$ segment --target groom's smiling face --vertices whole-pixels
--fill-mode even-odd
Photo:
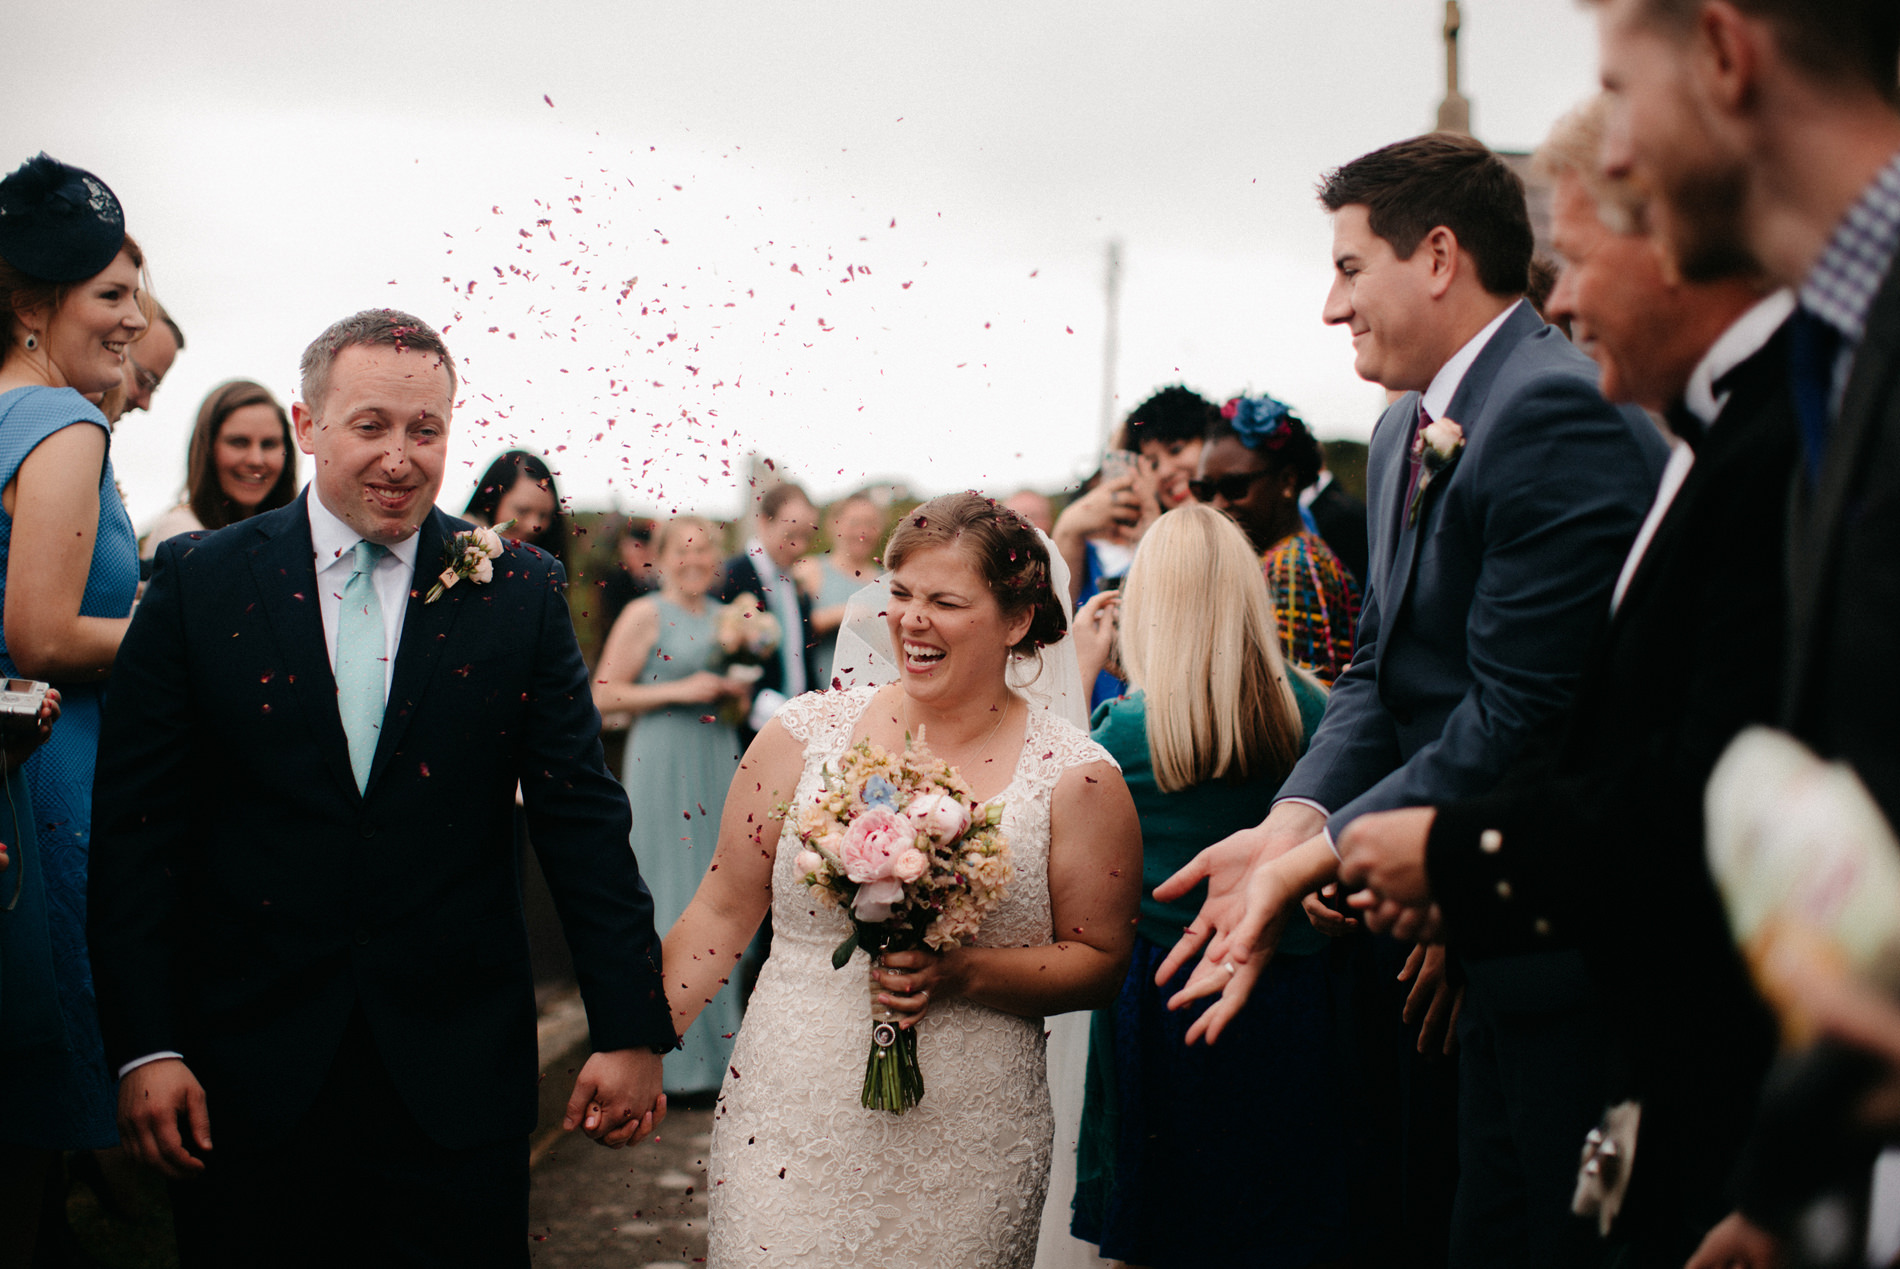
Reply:
[[[378,345],[354,345],[341,350],[332,365],[323,401],[295,405],[295,427],[299,447],[315,460],[314,488],[323,505],[367,540],[386,546],[409,538],[434,505],[444,474],[451,405],[450,380],[446,366],[425,352]]]

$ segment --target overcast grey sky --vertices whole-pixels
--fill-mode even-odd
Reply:
[[[444,505],[457,509],[482,464],[509,443],[546,450],[576,505],[737,512],[739,458],[752,447],[774,456],[824,499],[876,476],[904,476],[920,489],[1058,487],[1089,469],[1100,447],[1104,243],[1124,243],[1119,408],[1178,378],[1218,398],[1247,388],[1292,401],[1323,436],[1365,436],[1382,398],[1353,375],[1347,337],[1320,324],[1330,228],[1311,198],[1320,171],[1430,125],[1442,89],[1441,0],[1236,0],[1224,3],[629,3],[598,0],[297,6],[205,0],[107,8],[44,0],[8,12],[9,68],[0,87],[0,160],[8,168],[40,149],[100,173],[122,198],[162,296],[191,341],[154,405],[121,426],[114,459],[140,525],[177,497],[190,422],[206,389],[231,376],[256,378],[290,401],[301,347],[331,320],[362,307],[393,304],[443,327],[466,372]],[[1464,74],[1478,134],[1497,147],[1527,149],[1595,83],[1592,25],[1572,0],[1465,0]]]

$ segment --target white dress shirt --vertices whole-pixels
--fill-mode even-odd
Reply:
[[[314,552],[320,617],[331,668],[335,672],[337,633],[340,619],[341,593],[353,567],[355,544],[363,538],[322,504],[313,486],[309,488],[306,498]],[[419,546],[417,533],[386,549],[372,573],[385,626],[386,655],[385,698],[392,686],[396,654],[413,580]],[[125,1063],[118,1072],[121,1079],[136,1068],[160,1059],[183,1058],[181,1053],[165,1051],[148,1054]]]
[[[319,609],[330,665],[334,674],[342,592],[354,567],[354,547],[363,537],[323,505],[313,487],[308,490],[307,502],[313,547]],[[415,534],[389,547],[377,563],[372,576],[385,626],[385,699],[393,685],[394,666],[406,610],[415,577],[420,535]]]
[[[1741,363],[1756,354],[1791,315],[1795,305],[1794,293],[1785,289],[1773,293],[1748,310],[1718,338],[1692,372],[1684,396],[1684,406],[1700,420],[1705,429],[1712,428],[1727,403],[1729,394],[1716,395],[1715,384]],[[1686,479],[1694,461],[1694,451],[1679,438],[1672,438],[1670,455],[1660,481],[1657,495],[1624,563],[1612,594],[1611,615],[1617,613],[1637,570],[1662,521]]]
[[[779,656],[783,672],[781,692],[765,689],[756,693],[748,718],[752,731],[760,731],[788,700],[805,692],[808,687],[803,656],[806,635],[794,580],[782,572],[767,553],[761,540],[753,538],[746,543],[745,553],[751,560],[766,598],[767,607],[778,620],[781,630]]]
[[[1465,377],[1481,353],[1502,326],[1524,301],[1520,299],[1498,314],[1441,366],[1421,398],[1420,407],[1435,420],[1442,420]],[[1279,800],[1309,807],[1330,818],[1331,810],[1310,799],[1294,797]],[[1328,828],[1323,833],[1329,847],[1337,854],[1337,847]]]

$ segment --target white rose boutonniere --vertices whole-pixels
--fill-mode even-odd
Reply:
[[[1408,507],[1407,526],[1415,524],[1427,489],[1436,477],[1455,465],[1466,443],[1461,426],[1449,418],[1432,420],[1414,439],[1412,456],[1420,465],[1420,477]]]
[[[479,527],[455,534],[447,544],[444,566],[436,582],[424,597],[424,603],[433,603],[461,580],[468,579],[477,584],[487,584],[493,578],[493,563],[503,552],[501,532],[513,526],[512,520],[493,528]]]

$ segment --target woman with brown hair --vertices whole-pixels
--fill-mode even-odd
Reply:
[[[26,1263],[39,1230],[42,1192],[60,1151],[102,1148],[116,1143],[114,1091],[98,1026],[85,926],[92,787],[103,688],[127,626],[137,582],[137,546],[109,459],[110,428],[93,401],[122,382],[127,346],[147,329],[139,304],[143,255],[126,232],[118,201],[99,178],[41,154],[0,182],[0,662],[0,675],[53,682],[64,696],[63,717],[47,745],[24,764],[32,804],[19,840],[22,883],[38,882],[43,918],[39,931],[56,1005],[35,1035],[0,1035],[0,1266]]]
[[[187,492],[184,500],[151,526],[141,546],[141,558],[151,558],[160,542],[180,533],[220,529],[260,512],[286,505],[297,495],[297,466],[288,415],[269,390],[253,381],[231,380],[212,390],[201,405],[188,452]]]
[[[728,792],[713,867],[665,942],[664,970],[677,1028],[683,1031],[730,970],[770,907],[775,936],[726,1075],[711,1144],[710,1266],[989,1266],[1025,1269],[1033,1262],[1050,1168],[1053,1127],[1045,1069],[1044,1016],[1106,1003],[1122,979],[1132,933],[1140,846],[1132,807],[1114,763],[1078,728],[1039,701],[1040,679],[1067,671],[1079,693],[1063,598],[1046,543],[1020,516],[979,494],[940,496],[905,516],[886,547],[889,598],[871,627],[893,663],[857,686],[796,697],[758,734]],[[814,901],[794,867],[803,846],[784,808],[814,795],[826,766],[862,738],[895,753],[926,731],[930,752],[961,772],[979,806],[997,806],[1015,878],[964,947],[885,953],[875,969],[861,948],[834,971],[833,951],[851,928],[843,911]],[[905,1014],[928,1089],[922,1101],[899,1116],[861,1104],[870,1016],[867,977],[881,1005]]]

